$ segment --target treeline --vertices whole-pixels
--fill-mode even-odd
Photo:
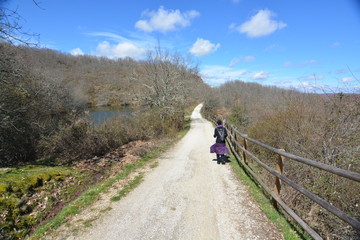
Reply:
[[[182,71],[183,77],[182,82],[186,82],[189,86],[198,85],[206,86],[198,75],[196,66],[191,66],[182,56],[173,55],[165,50],[157,49],[150,51],[146,60],[140,61],[136,61],[130,58],[113,60],[103,57],[99,57],[88,55],[75,56],[48,49],[34,48],[23,46],[16,47],[8,45],[3,47],[11,48],[23,65],[27,67],[35,76],[40,76],[48,80],[48,84],[60,84],[68,88],[73,99],[82,104],[85,103],[91,106],[108,105],[126,105],[133,104],[139,101],[139,95],[143,95],[146,80],[144,74],[157,69],[148,69],[151,62],[162,63],[164,67],[169,62],[167,69],[162,69],[164,74],[167,72],[173,77]],[[134,76],[140,76],[139,81],[135,82]],[[163,67],[159,64],[155,64],[159,69]],[[170,69],[170,65],[177,70]],[[190,92],[195,88],[189,88]]]
[[[115,60],[90,56],[74,56],[47,49],[43,49],[0,43],[0,166],[8,166],[32,162],[39,158],[60,159],[66,162],[101,154],[136,138],[142,139],[165,135],[175,131],[183,126],[183,115],[185,107],[199,100],[200,92],[207,88],[198,75],[197,69],[180,56],[173,55],[159,49],[149,53],[148,59],[141,61],[135,61],[130,58]],[[90,106],[100,105],[132,105],[141,106],[143,111],[133,118],[120,121],[117,125],[118,132],[105,126],[96,129],[83,119],[85,110]],[[134,124],[138,119],[142,119],[142,123]],[[168,124],[169,120],[175,124]],[[153,124],[155,128],[150,129]],[[131,132],[126,129],[131,128]]]
[[[345,94],[341,93],[321,94],[305,93],[273,87],[265,87],[258,84],[236,81],[225,84],[209,92],[205,104],[205,113],[220,118],[225,118],[238,128],[241,132],[246,133],[250,137],[274,147],[284,149],[288,152],[334,166],[360,173],[360,94]],[[360,185],[352,181],[334,176],[326,172],[290,160],[285,162],[284,174],[300,185],[305,187],[334,205],[358,219],[360,218],[360,209],[359,205]],[[308,200],[299,193],[284,184],[281,197],[304,219],[326,239],[356,239],[357,233],[351,228],[335,217],[323,210],[315,203]],[[263,149],[250,145],[251,152],[256,152],[265,163],[274,168],[276,163],[276,157]],[[257,166],[253,165],[254,170],[271,188],[274,181],[273,177],[264,170],[260,170]]]

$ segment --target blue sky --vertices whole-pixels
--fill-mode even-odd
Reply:
[[[25,29],[40,34],[41,46],[72,54],[86,54],[114,58],[132,57],[137,60],[146,59],[146,52],[154,48],[159,40],[162,48],[191,58],[193,63],[198,65],[203,80],[211,86],[217,86],[225,82],[238,79],[243,81],[307,91],[325,92],[342,90],[349,92],[360,92],[360,0],[206,0],[150,0],[117,1],[113,0],[92,1],[78,0],[41,0],[38,7],[30,0],[10,0],[6,6],[13,9],[18,8],[18,12],[24,19],[23,24]]]

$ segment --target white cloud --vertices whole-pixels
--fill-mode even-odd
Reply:
[[[242,60],[240,59],[242,58],[234,58],[230,61],[229,66],[229,67],[233,67]]]
[[[232,59],[229,64],[229,67],[234,67],[235,65],[241,61],[250,62],[254,61],[255,59],[255,57],[253,56],[240,56],[242,57],[237,57]]]
[[[242,69],[240,69],[234,70],[233,68],[215,65],[207,65],[200,71],[201,75],[205,82],[212,86],[217,86],[224,83],[228,81],[236,80],[240,80],[243,77],[250,73],[250,71]]]
[[[298,82],[294,82],[292,83],[292,87],[298,89],[298,90],[307,91],[314,91],[324,87],[323,85],[319,84],[316,85],[312,83],[310,83],[306,81],[300,81]]]
[[[251,79],[256,80],[263,80],[268,78],[269,73],[264,71],[260,71],[262,72],[258,72],[251,76]]]
[[[80,55],[84,55],[84,52],[79,48],[78,48],[71,50],[70,53],[75,56]]]
[[[299,81],[289,80],[287,81],[281,81],[275,82],[275,85],[282,88],[291,89],[295,89],[299,91],[308,92],[316,92],[323,93],[323,89],[326,87],[323,84],[319,83],[314,84],[313,82],[303,81]],[[293,77],[290,78],[294,79]]]
[[[194,43],[192,47],[192,48],[188,51],[194,55],[199,57],[208,55],[211,53],[216,51],[220,46],[220,44],[219,43],[215,44],[211,43],[209,40],[201,39],[203,38],[198,38],[196,42]]]
[[[161,7],[156,11],[147,11],[143,12],[143,16],[149,18],[146,20],[140,20],[136,22],[135,27],[146,32],[161,31],[159,32],[165,33],[171,31],[177,30],[177,28],[186,27],[190,25],[192,19],[196,18],[200,15],[198,11],[193,10],[182,13],[178,10],[166,10],[163,6],[159,6]]]
[[[99,41],[105,41],[113,43],[131,43],[139,48],[146,49],[150,49],[154,47],[158,42],[155,38],[148,35],[146,35],[142,33],[128,32],[128,36],[126,37],[120,35],[115,33],[109,32],[89,32],[91,33],[87,33],[87,35],[95,37]],[[162,41],[160,46],[164,46],[163,41]],[[167,46],[167,44],[164,45]]]
[[[236,23],[231,23],[228,28],[231,30],[236,30],[237,26],[236,27]]]
[[[256,15],[252,16],[250,20],[245,22],[236,28],[240,33],[244,33],[249,37],[253,38],[254,37],[259,37],[268,35],[287,26],[287,24],[281,21],[278,21],[271,19],[276,16],[276,14],[267,9],[264,10],[260,10]],[[234,25],[230,25],[230,28],[234,28]]]
[[[89,32],[91,33],[87,33],[87,35],[98,37],[107,37],[105,38],[110,39],[114,41],[119,41],[123,42],[125,41],[129,41],[128,39],[124,37],[114,33],[110,32]]]
[[[343,77],[341,81],[344,83],[347,83],[355,81],[355,79],[351,77],[344,77],[344,79]]]
[[[96,50],[93,54],[97,56],[101,56],[106,57],[113,59],[129,57],[136,59],[141,59],[144,55],[146,53],[146,49],[137,46],[133,43],[129,42],[120,43],[116,44],[113,45],[106,41],[102,41],[96,48]]]

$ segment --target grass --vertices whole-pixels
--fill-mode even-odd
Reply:
[[[151,168],[156,168],[159,164],[159,162],[155,162],[151,164],[150,167]]]
[[[230,158],[231,162],[231,166],[233,170],[241,181],[247,186],[250,193],[261,209],[270,220],[274,223],[278,230],[282,233],[285,240],[301,240],[305,239],[308,240],[312,239],[308,234],[304,233],[304,231],[299,227],[293,224],[286,219],[286,217],[276,210],[273,206],[270,199],[267,196],[249,176],[245,172],[239,165],[237,161],[232,154]]]
[[[15,168],[8,168],[5,170],[0,172],[0,194],[5,194],[8,192],[13,192],[21,194],[26,194],[30,189],[35,187],[42,186],[43,183],[52,179],[61,180],[65,176],[75,172],[71,168],[63,167],[53,167],[32,165],[28,165]]]
[[[83,225],[86,227],[91,227],[93,222],[97,219],[96,218],[93,218],[83,221]]]
[[[62,224],[66,223],[69,217],[79,213],[81,210],[90,205],[98,199],[100,194],[107,191],[115,182],[125,178],[132,172],[137,169],[145,165],[149,161],[157,157],[166,150],[177,141],[181,138],[186,135],[190,128],[190,116],[193,109],[188,108],[185,114],[185,126],[183,130],[177,133],[177,139],[166,140],[164,144],[140,159],[136,163],[125,165],[120,173],[114,177],[105,181],[106,182],[99,183],[91,187],[85,192],[80,195],[76,200],[72,202],[62,209],[60,213],[54,218],[48,222],[38,228],[28,239],[41,239],[48,231],[58,229]],[[138,176],[127,185],[115,196],[110,199],[113,201],[117,201],[128,194],[129,192],[141,183],[143,176]],[[158,162],[153,162],[150,167],[154,168],[158,166]]]
[[[118,201],[122,198],[124,197],[135,188],[142,182],[143,176],[141,175],[139,176],[138,176],[133,180],[126,186],[115,196],[110,199],[112,201]]]
[[[30,232],[30,228],[39,224],[41,220],[46,218],[48,210],[57,205],[60,198],[64,202],[78,190],[78,185],[72,183],[87,179],[85,174],[68,167],[60,167],[37,165],[26,165],[12,168],[0,168],[0,213],[0,223],[1,229],[0,234],[0,238],[13,239],[22,239]],[[66,186],[66,190],[55,197],[52,195],[54,186]],[[69,182],[67,177],[71,175],[74,176]]]
[[[95,202],[98,198],[100,194],[108,190],[111,185],[115,182],[125,178],[132,172],[137,169],[145,165],[149,161],[156,158],[163,152],[169,148],[178,138],[175,140],[170,140],[165,143],[161,146],[140,159],[136,163],[125,165],[120,173],[114,177],[104,182],[97,184],[93,186],[88,190],[80,195],[77,199],[62,209],[62,211],[53,219],[38,228],[29,238],[34,240],[41,239],[48,231],[58,229],[62,224],[66,223],[69,217],[78,214],[81,210]],[[110,200],[116,201],[120,200],[124,196],[138,185],[142,180],[142,176],[138,176],[126,186],[115,196]]]

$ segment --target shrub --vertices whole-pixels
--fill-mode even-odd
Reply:
[[[16,49],[6,44],[0,44],[0,149],[0,166],[16,165],[20,162],[30,162],[36,160],[36,147],[40,137],[44,135],[46,136],[57,130],[59,125],[63,122],[68,121],[69,117],[68,113],[70,109],[76,107],[72,102],[68,91],[61,83],[57,83],[50,79],[46,79],[39,75],[34,75],[27,67],[27,63],[17,55]]]
[[[356,161],[360,156],[359,148],[360,140],[358,132],[360,128],[359,109],[355,107],[360,103],[351,96],[344,100],[337,95],[319,96],[316,102],[308,101],[293,101],[288,103],[287,109],[278,111],[261,119],[249,129],[249,136],[277,148],[283,148],[288,152],[334,166],[359,172],[360,168]],[[284,174],[297,183],[315,193],[335,206],[356,217],[360,216],[359,210],[355,196],[360,195],[360,188],[358,184],[353,182],[309,166],[290,160],[285,162]],[[331,216],[312,202],[304,198],[297,192],[286,185],[283,190],[283,199],[316,229],[324,236],[335,239],[344,236],[351,237],[353,233],[342,221]],[[276,161],[271,153],[251,145],[254,151],[260,154],[262,160],[273,167]],[[264,171],[260,174],[267,183],[272,187],[273,177]]]
[[[184,116],[182,112],[168,116],[162,119],[164,115],[164,111],[160,109],[151,109],[153,110],[140,112],[132,116],[121,116],[109,119],[97,127],[93,126],[90,122],[83,119],[76,120],[73,124],[64,126],[52,135],[48,137],[42,137],[39,143],[38,153],[40,157],[57,159],[59,163],[65,163],[69,164],[74,161],[93,157],[94,156],[100,156],[131,141],[157,139],[168,136],[172,136],[184,127]]]
[[[64,127],[50,137],[43,137],[39,143],[39,156],[44,158],[47,157],[58,159],[60,163],[70,163],[74,161],[88,158],[99,155],[103,155],[111,149],[120,145],[121,145],[121,138],[114,140],[114,137],[109,137],[110,133],[102,130],[96,130],[88,121],[82,120],[78,120],[72,125]]]
[[[266,87],[256,84],[235,81],[226,83],[217,88],[211,89],[208,94],[205,103],[205,112],[216,116],[219,112],[241,131],[246,133],[253,138],[276,148],[283,148],[288,152],[320,162],[357,172],[360,172],[360,137],[359,133],[360,125],[360,101],[359,94],[315,94],[303,93],[270,87]],[[360,193],[360,187],[358,183],[345,179],[291,160],[285,160],[284,174],[293,180],[321,197],[356,218],[360,218],[359,203],[357,197]],[[357,235],[352,228],[343,222],[330,214],[294,190],[283,184],[282,197],[293,209],[325,238],[337,239],[352,238]],[[248,148],[263,161],[274,169],[278,156],[264,149],[249,143]],[[273,187],[274,177],[258,166],[250,161],[252,167],[269,187]],[[227,110],[231,114],[226,115]]]

